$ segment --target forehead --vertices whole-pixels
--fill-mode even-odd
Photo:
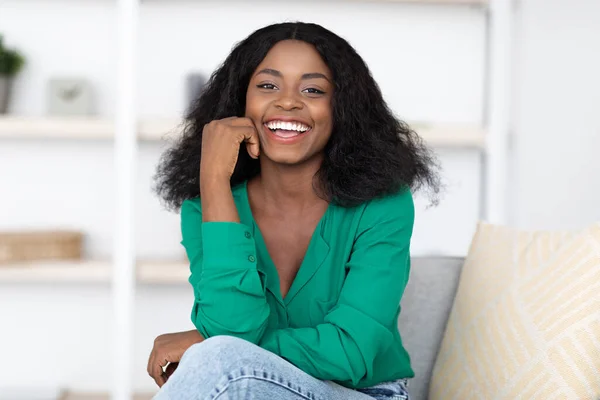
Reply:
[[[302,41],[294,40],[285,40],[279,42],[273,46],[262,61],[257,69],[268,68],[279,70],[283,75],[296,73],[301,74],[311,72],[320,72],[330,76],[330,70],[313,45]]]

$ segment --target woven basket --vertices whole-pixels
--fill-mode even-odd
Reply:
[[[0,264],[26,261],[58,259],[65,260],[81,259],[83,235],[81,232],[67,231],[41,231],[39,232],[14,232],[0,233]]]

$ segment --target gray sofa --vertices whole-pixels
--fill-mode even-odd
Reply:
[[[409,380],[409,390],[412,400],[427,400],[430,378],[456,292],[461,269],[464,262],[464,258],[440,257],[414,257],[412,262],[410,279],[401,302],[401,311],[399,319],[399,328],[403,342],[409,353],[416,378]]]

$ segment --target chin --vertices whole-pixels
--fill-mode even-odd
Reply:
[[[302,154],[295,151],[288,151],[292,149],[278,149],[275,151],[268,151],[266,148],[263,153],[263,156],[273,163],[277,164],[290,166],[293,165],[298,165],[303,163],[307,161],[306,154],[302,153]]]
[[[290,166],[303,164],[302,163],[306,160],[301,157],[288,155],[285,156],[281,155],[278,156],[276,155],[273,156],[265,155],[270,161],[276,164]]]

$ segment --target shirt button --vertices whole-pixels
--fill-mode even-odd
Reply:
[[[246,231],[245,233],[245,237],[249,239],[251,238],[251,236],[250,232]]]
[[[249,261],[251,262],[255,262],[256,260],[254,256],[252,255],[251,254],[248,258]]]

